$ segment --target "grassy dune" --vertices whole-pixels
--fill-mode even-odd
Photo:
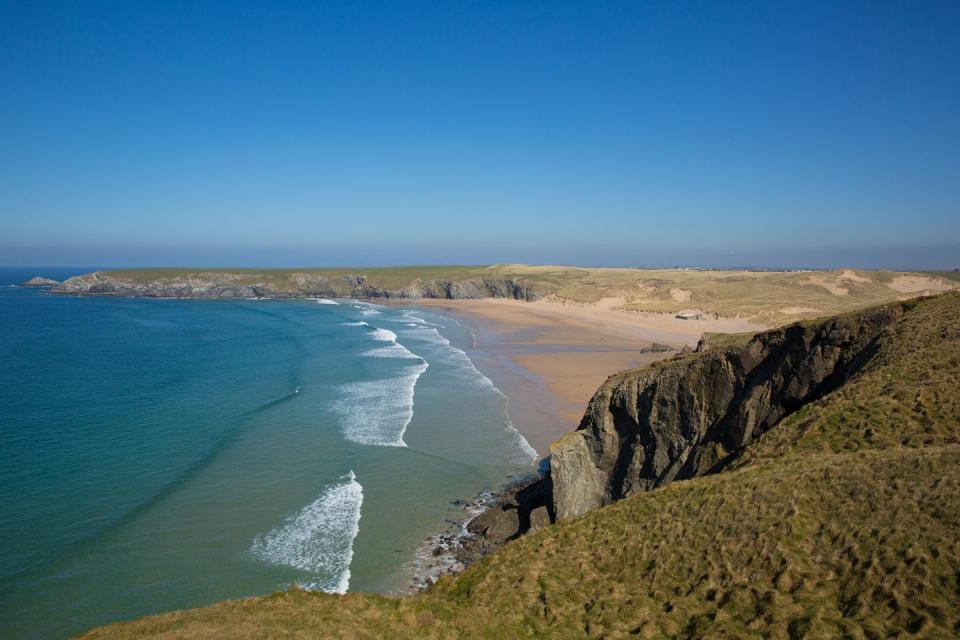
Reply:
[[[89,638],[326,637],[361,638],[619,637],[686,638],[957,637],[960,626],[960,294],[952,293],[918,302],[893,329],[879,338],[871,363],[845,386],[794,414],[750,445],[727,471],[640,494],[518,540],[457,576],[445,578],[427,593],[398,599],[354,594],[343,597],[293,591],[156,616],[92,631]]]

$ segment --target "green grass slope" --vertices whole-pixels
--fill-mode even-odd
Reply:
[[[960,635],[960,293],[951,293],[915,302],[899,322],[877,340],[875,357],[857,376],[835,392],[791,415],[750,445],[725,472],[676,483],[625,500],[517,540],[458,575],[443,579],[432,590],[406,599],[352,594],[344,597],[293,591],[156,616],[93,630],[88,638],[160,637],[165,638],[279,637],[406,638],[703,638],[951,638]]]

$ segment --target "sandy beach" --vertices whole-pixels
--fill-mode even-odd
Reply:
[[[475,338],[471,356],[475,363],[509,398],[509,413],[514,424],[540,454],[546,456],[550,443],[577,426],[591,396],[607,377],[620,370],[645,366],[672,353],[652,353],[642,350],[654,343],[667,344],[678,350],[687,345],[694,346],[703,332],[737,332],[760,331],[765,327],[745,319],[718,319],[682,320],[668,314],[642,313],[618,310],[616,298],[588,304],[551,301],[526,302],[502,299],[475,300],[418,300],[415,304],[440,310],[455,317],[470,328]]]

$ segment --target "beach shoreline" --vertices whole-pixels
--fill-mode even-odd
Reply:
[[[489,379],[507,398],[507,415],[516,429],[538,453],[540,460],[536,474],[544,474],[551,443],[577,428],[591,397],[608,377],[623,370],[642,367],[670,357],[685,348],[694,348],[704,332],[733,333],[762,331],[765,327],[745,319],[711,318],[684,321],[670,314],[638,313],[611,308],[609,304],[574,304],[551,301],[530,302],[490,298],[475,300],[388,300],[379,303],[438,312],[467,328],[473,339],[466,352],[478,370]],[[442,575],[455,574],[506,542],[487,530],[479,523],[515,503],[518,492],[535,480],[532,475],[483,492],[463,503],[463,515],[423,541],[409,566],[409,581],[398,593],[410,593],[427,589]]]
[[[443,312],[466,327],[474,337],[468,354],[476,366],[507,396],[509,416],[515,427],[543,459],[548,455],[550,443],[577,428],[591,396],[609,376],[623,370],[642,367],[671,356],[685,347],[694,347],[704,332],[730,332],[762,331],[764,327],[747,319],[709,318],[698,320],[681,320],[669,314],[639,313],[619,310],[606,303],[575,304],[552,301],[530,302],[490,298],[475,300],[405,300],[396,304]]]

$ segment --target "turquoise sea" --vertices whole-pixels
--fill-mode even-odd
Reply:
[[[455,503],[532,471],[535,454],[509,421],[506,398],[470,361],[470,332],[454,320],[436,313],[343,300],[241,301],[149,300],[63,297],[11,285],[38,274],[61,279],[88,270],[0,269],[0,638],[59,638],[111,621],[273,591],[296,583],[310,589],[390,592],[405,586],[414,556],[424,539],[464,513]]]

